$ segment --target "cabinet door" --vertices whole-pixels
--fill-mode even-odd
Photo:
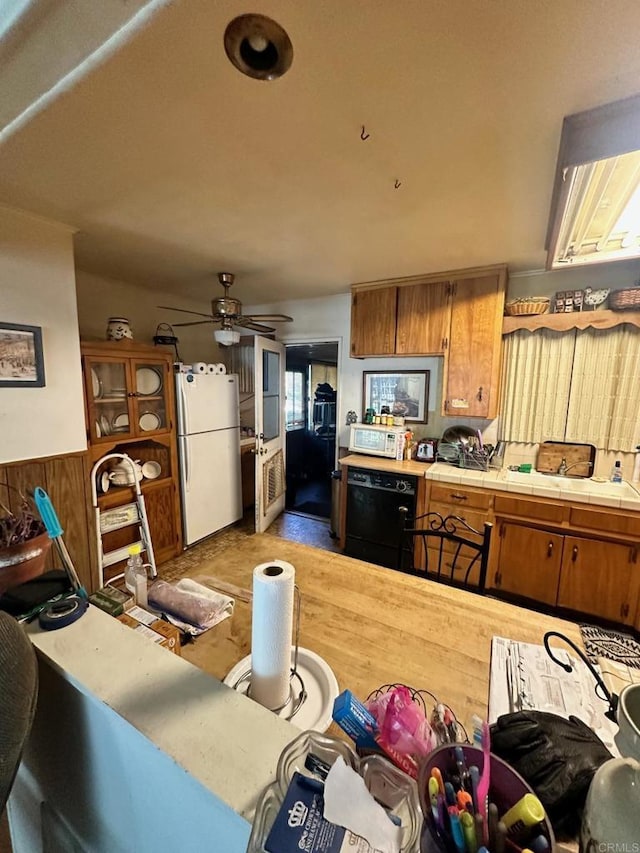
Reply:
[[[127,358],[103,357],[84,357],[84,370],[90,443],[97,443],[113,442],[115,436],[120,440],[131,437],[134,433],[131,422],[132,410],[132,395]]]
[[[352,296],[351,321],[351,355],[357,357],[395,354],[396,313],[397,288],[392,286],[368,290],[355,291]]]
[[[497,416],[499,383],[502,319],[504,294],[500,276],[496,274],[455,281],[451,309],[451,320],[444,392],[444,415],[490,418]]]
[[[133,359],[131,368],[132,372],[131,383],[133,390],[133,430],[137,435],[146,436],[166,432],[171,428],[170,411],[168,403],[169,395],[168,384],[171,379],[168,363],[164,360],[140,359]]]
[[[177,506],[177,496],[174,483],[170,481],[157,486],[153,485],[143,489],[151,537],[157,563],[162,563],[176,554],[178,539],[178,530],[179,518]]]
[[[565,541],[558,600],[557,605],[626,624],[633,624],[638,597],[637,564],[637,547],[567,536]]]
[[[449,333],[450,310],[449,297],[450,286],[448,282],[434,282],[401,287],[398,290],[396,340],[396,355],[438,355],[444,353]]]
[[[493,576],[489,577],[489,583],[497,589],[515,594],[555,606],[557,598],[563,549],[563,536],[545,531],[502,522],[498,530],[500,540],[498,566]]]

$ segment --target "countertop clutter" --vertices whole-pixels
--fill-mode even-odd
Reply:
[[[535,496],[603,506],[640,512],[640,489],[628,482],[616,483],[590,478],[575,478],[535,472],[523,473],[502,468],[485,472],[455,467],[445,462],[422,463],[412,460],[398,461],[359,454],[351,454],[340,459],[340,465],[387,472],[411,474],[428,480]]]
[[[523,473],[506,469],[492,470],[485,472],[457,468],[446,463],[439,463],[432,464],[425,473],[426,479],[449,483],[531,495],[543,498],[552,498],[636,511],[640,511],[640,491],[628,482],[616,483],[588,478],[575,478],[535,472]]]

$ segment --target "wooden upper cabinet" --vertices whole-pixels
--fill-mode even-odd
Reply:
[[[397,290],[396,286],[391,286],[365,290],[355,291],[352,296],[351,321],[351,355],[357,357],[395,354],[396,326]]]
[[[440,355],[444,353],[449,333],[449,294],[451,287],[448,281],[416,284],[398,288],[396,340],[396,355]]]
[[[493,418],[497,415],[498,407],[502,323],[504,302],[505,276],[497,272],[454,281],[451,305],[451,319],[448,351],[446,359],[443,414],[450,416]]]

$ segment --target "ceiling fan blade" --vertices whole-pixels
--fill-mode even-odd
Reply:
[[[252,320],[270,322],[292,322],[293,318],[287,315],[281,314],[254,314],[248,316],[248,319]]]
[[[257,323],[253,322],[253,319],[249,317],[238,317],[234,322],[234,326],[239,326],[263,333],[271,333],[275,331],[273,328]]]
[[[168,310],[175,311],[183,313],[188,313],[193,314],[198,316],[207,317],[213,321],[215,318],[212,317],[212,315],[194,311],[168,306],[157,306],[158,308]]]
[[[175,323],[171,324],[174,328],[182,327],[186,327],[200,325],[208,324],[218,322],[212,318],[206,320],[186,322],[182,323]]]

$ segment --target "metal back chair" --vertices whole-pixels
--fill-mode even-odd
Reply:
[[[483,531],[479,531],[469,525],[464,519],[454,515],[443,516],[434,511],[409,520],[404,512],[403,540],[400,550],[398,566],[405,564],[409,554],[409,573],[469,589],[481,593],[485,592],[488,557],[493,524],[486,522]]]

